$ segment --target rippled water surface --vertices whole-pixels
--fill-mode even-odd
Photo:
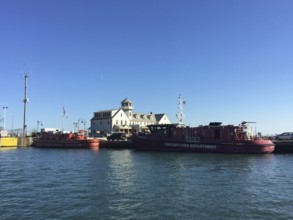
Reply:
[[[293,154],[247,155],[215,154],[147,152],[131,150],[121,150],[101,149],[97,151],[89,150],[44,149],[26,148],[8,149],[0,148],[0,219],[147,219],[293,219]]]

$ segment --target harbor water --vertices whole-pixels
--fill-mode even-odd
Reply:
[[[293,219],[293,154],[240,155],[224,154],[149,152],[128,149],[124,150],[106,149],[95,150],[16,148],[0,148],[0,219],[128,219],[256,219]]]

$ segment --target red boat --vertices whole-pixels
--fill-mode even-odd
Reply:
[[[148,127],[151,133],[140,133],[136,135],[133,135],[132,139],[137,149],[145,150],[168,151],[202,152],[219,153],[270,153],[274,151],[275,145],[271,140],[268,140],[257,137],[250,136],[246,122],[242,122],[239,126],[229,125],[223,125],[219,122],[213,122],[206,126],[192,127],[184,126],[180,124],[169,124],[149,125]]]
[[[93,138],[95,139],[90,139],[86,136],[84,130],[83,132],[82,130],[77,133],[73,133],[53,132],[52,131],[46,132],[41,132],[41,133],[40,137],[34,140],[32,145],[33,147],[46,148],[95,148],[95,149],[99,148],[99,139]]]

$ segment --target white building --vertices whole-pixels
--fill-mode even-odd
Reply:
[[[132,102],[126,98],[121,103],[121,108],[117,109],[100,111],[94,112],[94,116],[91,120],[91,133],[93,134],[101,132],[103,133],[122,132],[130,133],[132,132],[141,131],[147,129],[147,125],[154,124],[167,124],[171,123],[169,119],[166,114],[140,113],[133,112]]]

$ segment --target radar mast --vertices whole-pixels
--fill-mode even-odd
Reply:
[[[184,113],[183,112],[183,106],[185,103],[185,102],[181,97],[181,95],[179,95],[178,102],[178,114],[177,112],[176,116],[178,120],[178,124],[180,125],[184,125],[183,120],[185,117]]]

